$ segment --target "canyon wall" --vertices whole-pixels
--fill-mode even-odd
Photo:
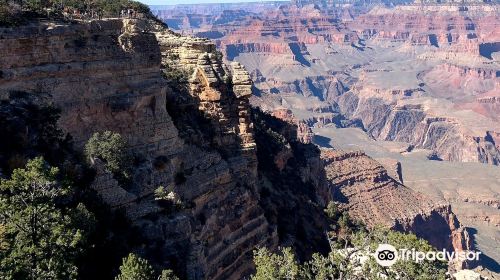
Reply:
[[[180,275],[189,279],[226,279],[248,274],[252,269],[252,250],[257,246],[276,246],[276,231],[267,221],[259,204],[259,196],[256,186],[256,163],[255,146],[248,116],[248,97],[251,83],[246,72],[238,64],[225,74],[228,80],[220,80],[218,69],[210,63],[220,66],[221,62],[209,57],[211,45],[197,53],[194,47],[187,47],[187,54],[195,56],[190,91],[198,104],[191,113],[198,112],[208,120],[206,129],[211,129],[209,146],[198,145],[181,138],[190,131],[180,132],[175,123],[179,116],[172,117],[167,110],[167,97],[181,94],[168,86],[160,71],[161,63],[160,47],[149,23],[136,20],[104,20],[75,24],[57,23],[35,24],[12,29],[0,29],[0,49],[8,51],[0,58],[1,70],[0,86],[3,101],[21,93],[61,108],[60,126],[73,137],[77,147],[81,147],[94,132],[108,130],[119,132],[126,140],[136,160],[133,167],[133,182],[126,186],[121,185],[100,167],[93,186],[107,203],[115,209],[124,209],[132,222],[143,234],[142,253],[161,252],[154,257],[163,265],[173,267]],[[175,193],[183,204],[182,209],[171,213],[154,198],[153,191],[160,186]]]
[[[131,184],[120,184],[97,163],[97,177],[92,186],[113,209],[122,209],[142,234],[142,244],[136,250],[152,259],[155,265],[171,267],[181,276],[190,279],[238,279],[253,272],[252,250],[257,247],[293,246],[302,260],[318,251],[323,252],[328,249],[324,233],[329,227],[323,211],[325,204],[339,191],[350,200],[345,208],[371,226],[374,222],[367,209],[372,209],[385,224],[399,230],[415,232],[440,247],[459,249],[456,231],[458,225],[449,208],[438,206],[424,199],[395,181],[377,163],[362,155],[347,157],[366,165],[366,170],[356,170],[356,163],[349,165],[333,156],[337,151],[322,152],[312,144],[312,134],[308,124],[316,121],[297,118],[286,108],[274,112],[274,117],[250,108],[249,99],[254,89],[249,73],[238,63],[224,64],[215,44],[206,39],[182,36],[149,21],[109,19],[89,22],[69,23],[54,22],[34,23],[20,27],[0,29],[0,49],[8,51],[0,59],[0,91],[2,100],[8,101],[22,94],[44,104],[52,104],[61,109],[60,126],[73,138],[76,148],[81,149],[93,133],[108,130],[120,133],[127,142],[134,159]],[[174,194],[181,206],[171,210],[155,197],[154,192],[159,186]],[[296,65],[306,65],[307,44],[286,44]],[[315,110],[323,115],[323,122],[336,122],[337,105],[318,105]],[[348,96],[347,87],[338,79],[327,79],[336,90],[330,97],[332,101],[341,96]],[[443,229],[432,236],[418,230],[422,228]],[[319,78],[302,84],[320,86],[323,79]],[[378,197],[386,197],[385,192],[394,197],[378,204]],[[401,209],[402,201],[413,206],[407,210]],[[311,96],[319,97],[318,91],[309,89]],[[318,21],[329,25],[333,24],[326,18]],[[492,132],[488,140],[498,136]]]
[[[383,99],[375,97],[361,98],[351,92],[338,99],[338,104],[343,108],[351,108],[354,113],[348,115],[352,118],[359,118],[369,133],[380,140],[395,141],[410,143],[418,148],[428,149],[436,152],[440,159],[451,161],[470,162],[480,162],[496,165],[500,164],[500,153],[494,141],[487,135],[487,130],[483,135],[472,132],[459,119],[449,116],[434,113],[429,109],[419,105],[415,106],[410,104],[387,104]]]
[[[384,164],[394,169],[389,171],[379,162],[371,158],[361,151],[345,151],[329,148],[322,148],[317,152],[324,173],[320,173],[320,185],[316,184],[316,189],[326,198],[330,197],[337,202],[341,209],[348,211],[352,218],[362,221],[368,228],[383,226],[399,231],[413,233],[419,237],[429,241],[429,243],[439,249],[446,249],[452,251],[464,251],[473,249],[473,240],[466,228],[462,226],[448,204],[437,203],[430,197],[415,191],[403,185],[402,180],[403,176],[400,163],[387,159]],[[290,110],[284,108],[280,108],[273,111],[272,115],[289,124],[294,124],[295,129],[282,131],[282,135],[289,135],[304,142],[303,131]],[[280,152],[275,156],[274,163],[281,171],[284,165],[291,157],[291,153]],[[457,268],[467,267],[472,264],[462,263],[456,263]],[[309,141],[310,137],[304,140]]]
[[[230,60],[238,60],[250,69],[260,94],[252,103],[271,111],[280,105],[303,113],[297,114],[310,125],[322,126],[331,123],[341,126],[361,126],[375,139],[407,142],[418,148],[434,150],[442,160],[465,162],[477,162],[499,165],[500,153],[495,142],[487,134],[489,130],[495,132],[500,129],[496,121],[498,114],[498,62],[493,58],[499,36],[494,27],[498,21],[498,5],[468,3],[463,12],[459,6],[436,5],[432,6],[404,5],[391,8],[380,6],[353,8],[334,9],[309,5],[285,5],[256,19],[248,17],[236,29],[224,24],[210,27],[224,36],[216,39]],[[298,94],[325,103],[313,108],[290,102],[292,94]],[[402,70],[397,61],[417,61]],[[332,107],[329,116],[315,109]],[[377,62],[377,56],[385,56],[386,64]],[[392,78],[403,72],[400,83]],[[273,95],[277,93],[282,96],[281,100]]]
[[[469,239],[466,229],[462,227],[448,205],[438,205],[428,197],[405,186],[389,175],[387,170],[379,163],[360,151],[346,152],[338,150],[324,149],[320,155],[325,164],[326,175],[334,198],[354,217],[361,220],[369,227],[373,227],[383,225],[399,231],[415,233],[419,237],[428,240],[430,244],[437,248],[458,251],[468,250],[472,249],[472,241],[462,242],[462,240]]]
[[[271,128],[284,135],[287,144],[269,145],[275,135],[262,128],[274,120],[259,116],[260,112],[250,110],[249,98],[253,89],[249,74],[239,63],[224,64],[213,43],[209,40],[182,36],[152,22],[140,20],[109,20],[72,23],[35,23],[17,28],[0,30],[0,48],[10,52],[1,58],[0,92],[3,100],[8,102],[21,95],[41,104],[51,104],[61,109],[60,127],[74,139],[75,147],[80,151],[93,133],[108,130],[120,133],[124,138],[134,159],[131,183],[118,183],[98,161],[94,166],[97,173],[92,186],[107,204],[115,210],[122,210],[141,234],[139,247],[135,250],[150,259],[155,266],[173,268],[177,274],[186,279],[239,279],[253,272],[252,251],[258,247],[275,248],[279,245],[293,246],[301,259],[305,260],[315,252],[326,252],[328,247],[324,233],[329,227],[323,211],[328,198],[321,161],[314,145],[300,142],[310,142],[310,129],[304,123],[297,129],[293,124]],[[155,190],[160,187],[173,194],[178,206],[171,208],[167,202],[155,197]],[[260,125],[256,137],[254,131],[254,122]],[[275,164],[266,167],[266,161]],[[295,134],[302,132],[299,140]],[[266,160],[272,154],[273,161]]]
[[[162,16],[166,21],[174,18],[187,20],[202,16],[207,20],[202,24],[188,29],[178,27],[184,32],[212,38],[228,60],[237,61],[246,67],[255,83],[251,104],[278,117],[294,123],[305,123],[320,134],[312,137],[313,142],[324,147],[334,146],[347,151],[365,149],[367,154],[382,162],[381,158],[390,158],[407,167],[406,173],[389,170],[390,176],[416,191],[432,196],[445,205],[449,203],[462,222],[476,230],[478,248],[498,263],[500,256],[494,252],[498,245],[498,228],[495,218],[499,208],[488,206],[481,210],[474,202],[477,196],[485,197],[483,201],[494,201],[500,191],[496,174],[499,161],[499,63],[499,1],[442,1],[438,3],[431,1],[393,5],[386,0],[382,6],[370,1],[295,1],[291,4],[269,5],[264,9],[259,5],[246,4],[234,8],[222,5],[203,6],[197,5],[177,7],[174,12],[163,11]],[[427,207],[412,195],[406,195],[408,199],[416,199],[414,210],[402,215],[421,217],[402,222],[398,229],[427,228],[420,221],[453,221],[446,217],[447,207]],[[364,188],[355,182],[364,180],[361,174],[349,181],[357,188],[340,185],[346,192]],[[282,169],[291,152],[285,150],[275,160]],[[363,213],[363,204],[358,202],[352,205],[354,213]],[[365,180],[366,185],[379,185],[379,181]],[[464,237],[462,242],[457,239],[454,243],[468,244],[470,239]],[[383,186],[391,193],[400,188],[390,187]],[[354,161],[365,161],[364,157],[355,157]],[[330,190],[336,190],[336,184],[330,184]],[[487,257],[482,265],[490,266]],[[303,128],[305,139],[311,138]],[[482,224],[476,223],[477,219],[487,221]],[[350,201],[358,201],[353,193]],[[377,194],[376,189],[366,192]],[[369,169],[363,174],[373,174]],[[398,147],[403,142],[404,150]],[[492,175],[492,180],[483,179]],[[385,176],[371,175],[377,178]]]

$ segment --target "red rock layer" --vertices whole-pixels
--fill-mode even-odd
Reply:
[[[323,150],[321,156],[325,164],[326,176],[330,186],[330,190],[333,195],[352,216],[362,221],[370,227],[384,225],[400,231],[413,232],[418,236],[427,240],[435,247],[460,251],[472,248],[471,243],[462,241],[469,238],[465,229],[460,227],[459,223],[449,206],[436,204],[427,197],[406,187],[388,175],[387,171],[381,164],[367,156],[362,152],[346,152],[328,149],[330,150]]]

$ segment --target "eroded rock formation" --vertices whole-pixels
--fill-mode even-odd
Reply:
[[[47,24],[26,26],[14,29],[1,29],[1,50],[10,50],[1,57],[2,73],[0,87],[6,98],[15,91],[45,97],[45,101],[61,108],[60,126],[73,137],[80,148],[94,132],[108,130],[119,132],[127,141],[133,154],[142,159],[133,166],[133,183],[129,186],[122,186],[109,175],[100,170],[93,186],[108,204],[115,208],[125,209],[128,216],[144,235],[144,252],[152,250],[161,252],[159,258],[163,263],[174,267],[184,277],[191,279],[226,279],[246,274],[252,269],[251,252],[257,246],[274,246],[277,241],[275,229],[269,225],[258,202],[255,144],[249,118],[248,100],[251,84],[247,73],[237,64],[233,65],[231,73],[223,67],[221,61],[214,58],[214,44],[205,44],[206,49],[196,49],[196,43],[189,45],[181,40],[189,40],[173,35],[184,47],[182,64],[193,68],[193,74],[189,81],[192,113],[199,112],[205,119],[209,145],[191,143],[180,136],[190,132],[180,133],[176,121],[182,117],[168,114],[167,102],[170,96],[183,95],[167,85],[160,72],[161,56],[160,48],[173,50],[175,46],[163,45],[161,38],[148,31],[154,29],[151,23],[133,20],[105,20],[74,24]],[[184,205],[184,210],[168,214],[155,199],[153,193],[161,185],[176,193]]]
[[[463,240],[468,239],[468,233],[460,225],[449,205],[438,205],[429,198],[406,187],[390,176],[384,167],[361,151],[345,152],[339,150],[323,149],[321,155],[325,165],[326,175],[334,198],[354,217],[358,218],[370,227],[382,225],[405,232],[413,232],[418,236],[427,240],[434,246],[440,249],[444,248],[457,251],[468,250],[472,248],[472,244]]]
[[[443,160],[498,164],[500,152],[486,135],[488,130],[497,131],[498,126],[490,122],[486,129],[476,129],[486,122],[471,120],[476,117],[458,111],[471,110],[489,119],[496,119],[499,112],[495,102],[498,89],[497,62],[493,57],[498,50],[498,5],[471,1],[438,5],[425,2],[391,7],[369,4],[351,6],[339,1],[297,1],[291,5],[269,6],[267,11],[258,10],[258,15],[253,13],[251,5],[239,7],[239,14],[232,18],[230,13],[225,13],[223,22],[208,21],[192,31],[210,37],[211,32],[218,35],[213,37],[228,59],[243,62],[251,72],[261,95],[253,103],[271,112],[280,105],[290,109],[305,109],[296,102],[288,102],[290,94],[298,94],[324,102],[321,107],[333,107],[329,115],[308,108],[296,115],[310,125],[323,125],[334,122],[337,126],[363,126],[373,136],[381,140],[406,141],[419,148],[434,149]],[[388,82],[398,73],[398,65],[388,66],[380,65],[365,56],[382,56],[391,52],[395,53],[387,61],[410,60],[419,61],[408,74],[415,77],[411,82],[404,73],[401,84]],[[430,110],[427,98],[443,98],[452,103],[444,110]],[[215,5],[211,11],[203,10],[204,14],[217,18],[218,13]],[[187,18],[199,11],[193,6],[183,13]],[[346,115],[351,121],[342,123],[339,113]],[[277,100],[275,93],[280,94],[284,100]],[[419,113],[413,105],[422,105]],[[164,17],[168,20],[170,15],[165,12]],[[402,101],[413,98],[413,102]]]
[[[397,229],[416,232],[438,246],[458,249],[462,235],[456,231],[458,225],[449,208],[439,208],[390,178],[380,165],[363,154],[337,158],[334,150],[323,154],[311,143],[312,135],[309,125],[287,109],[275,112],[276,118],[250,109],[249,101],[252,91],[252,82],[248,72],[236,61],[227,68],[214,44],[207,40],[179,35],[149,21],[108,19],[75,24],[59,23],[37,23],[13,29],[0,29],[0,49],[9,51],[0,58],[0,88],[2,99],[7,101],[18,93],[34,96],[61,109],[60,126],[73,137],[79,150],[94,132],[108,130],[118,132],[125,138],[135,159],[131,183],[123,186],[98,166],[96,178],[92,186],[112,208],[124,210],[130,221],[142,232],[140,251],[162,266],[173,267],[178,274],[188,279],[238,279],[252,272],[252,250],[259,246],[275,247],[279,245],[294,246],[300,258],[306,259],[311,253],[328,249],[324,234],[328,224],[322,210],[334,191],[339,189],[348,198],[347,209],[371,226],[373,219],[367,216],[369,206],[383,222]],[[182,206],[174,211],[165,208],[153,195],[158,186],[176,194]],[[288,44],[295,65],[308,65],[306,44]],[[321,104],[315,107],[324,122],[337,122],[334,106]],[[331,99],[347,94],[347,88],[338,79],[327,79],[336,90]],[[318,32],[332,24],[326,16],[318,21]],[[420,228],[443,229],[442,233],[430,236]],[[404,199],[411,206],[407,211],[400,208]],[[391,202],[394,206],[391,213],[383,211]],[[377,205],[378,198],[383,198],[385,204]],[[348,36],[341,40],[348,43],[353,37]],[[346,165],[351,159],[360,162]],[[499,136],[491,132],[490,138]]]

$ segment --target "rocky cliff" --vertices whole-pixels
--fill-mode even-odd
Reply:
[[[229,60],[238,60],[249,69],[261,94],[254,104],[272,110],[280,106],[295,110],[297,116],[311,125],[340,124],[339,113],[351,119],[346,125],[362,125],[373,136],[380,140],[405,141],[418,147],[435,150],[443,160],[499,164],[499,151],[486,135],[487,131],[495,131],[500,128],[493,122],[473,122],[474,116],[460,111],[471,110],[491,120],[498,114],[498,106],[490,99],[498,90],[497,61],[494,57],[498,50],[498,5],[471,1],[442,4],[423,3],[400,5],[393,7],[371,4],[333,7],[338,1],[296,1],[291,5],[269,6],[267,10],[254,14],[251,7],[241,7],[237,17],[225,12],[223,22],[214,22],[219,15],[216,9],[202,12],[214,18],[192,30],[196,34],[213,38]],[[290,102],[292,94],[297,94],[326,103],[320,106],[336,108],[327,115],[304,107],[296,102]],[[452,102],[446,111],[428,109],[436,100],[429,101],[428,98],[445,98],[444,102]],[[412,99],[423,107],[419,114],[414,110],[407,112],[404,99]],[[418,61],[405,70],[396,61]],[[446,119],[446,122],[433,122],[427,128],[424,119]],[[400,71],[405,73],[399,80],[392,77]],[[283,100],[278,100],[274,93],[279,93]],[[165,12],[164,17],[168,21],[170,15]],[[378,62],[378,57],[389,64]],[[184,15],[189,18],[190,14],[184,11]],[[412,130],[416,125],[422,128]]]
[[[97,162],[95,166],[97,173],[92,186],[107,204],[116,210],[122,210],[140,234],[140,245],[135,249],[161,267],[172,267],[181,277],[189,279],[239,279],[253,271],[252,250],[262,246],[274,248],[279,244],[295,247],[301,259],[327,248],[324,232],[328,225],[322,209],[329,197],[323,187],[321,162],[312,144],[303,146],[293,133],[284,131],[298,131],[293,125],[271,127],[286,136],[287,145],[268,146],[272,139],[262,127],[273,120],[258,116],[259,112],[250,110],[249,100],[252,90],[252,82],[247,71],[238,63],[233,63],[227,68],[213,43],[208,40],[181,36],[152,22],[140,20],[108,20],[72,23],[53,22],[35,23],[17,28],[0,30],[0,48],[9,52],[1,58],[0,90],[3,101],[12,102],[20,93],[42,104],[51,104],[61,110],[60,127],[71,136],[80,150],[93,133],[108,130],[120,133],[125,139],[133,156],[132,179],[129,184],[119,183]],[[155,196],[155,190],[161,187],[171,193],[177,206],[173,207]],[[275,167],[265,168],[266,157],[276,153]],[[302,126],[305,142],[310,132],[308,126]],[[254,124],[259,119],[260,129],[255,138]],[[257,144],[263,147],[258,154]]]
[[[203,24],[179,29],[215,40],[227,59],[240,62],[250,73],[255,83],[251,104],[284,119],[290,119],[290,110],[297,122],[304,122],[320,134],[312,137],[313,142],[326,147],[331,145],[347,151],[363,149],[372,157],[388,166],[390,175],[414,190],[431,196],[444,204],[451,204],[459,219],[468,226],[477,229],[478,248],[498,263],[500,258],[494,249],[498,247],[497,220],[498,208],[489,202],[495,201],[500,189],[498,182],[499,147],[499,64],[498,1],[463,1],[459,3],[450,1],[407,3],[403,5],[371,5],[372,1],[300,1],[294,1],[291,5],[285,2],[280,5],[247,4],[238,6],[208,5],[187,5],[163,12],[162,16],[167,22],[181,17],[186,21],[203,15],[206,20]],[[285,149],[275,160],[282,166],[291,153]],[[393,161],[400,162],[401,174]],[[393,150],[402,143],[405,148]]]
[[[193,110],[171,116],[167,109],[167,98],[184,94],[168,86],[160,71],[162,54],[159,48],[175,49],[168,45],[164,34],[155,35],[152,31],[155,27],[146,22],[134,20],[105,20],[74,24],[57,23],[35,24],[18,28],[0,30],[0,48],[7,51],[1,58],[1,72],[0,87],[3,99],[9,99],[15,91],[37,96],[61,109],[60,126],[71,135],[80,148],[94,132],[108,130],[119,132],[126,140],[135,158],[132,185],[122,186],[100,168],[93,186],[108,204],[115,208],[125,209],[127,215],[143,234],[142,252],[161,252],[155,260],[173,267],[183,276],[189,279],[227,279],[244,275],[252,269],[251,252],[257,246],[273,246],[277,242],[276,231],[267,221],[258,202],[255,144],[249,120],[248,98],[251,83],[246,72],[238,65],[233,65],[231,72],[221,68],[221,61],[211,56],[215,46],[208,44],[197,52],[195,38],[190,46],[188,39],[172,35],[185,49],[181,54],[194,56],[191,66],[193,73],[188,81],[191,87],[184,97],[191,98],[185,109]],[[197,114],[206,120],[205,127],[192,129],[198,131],[209,130],[206,144],[182,138],[191,131],[178,131],[186,126],[175,125],[184,115]],[[154,198],[153,192],[160,185],[177,194],[183,206],[181,210],[170,213]]]
[[[384,225],[399,231],[412,232],[418,236],[427,240],[438,249],[444,248],[457,251],[468,250],[472,248],[472,243],[463,241],[468,239],[468,234],[460,224],[448,205],[438,205],[429,198],[406,187],[395,179],[389,176],[388,171],[379,163],[360,151],[346,152],[336,150],[326,149],[321,152],[321,157],[325,163],[326,176],[329,182],[333,196],[352,216],[361,220],[370,227]]]
[[[462,226],[453,212],[450,205],[436,202],[430,197],[402,185],[403,171],[400,163],[390,159],[376,161],[361,151],[345,151],[329,148],[321,148],[314,157],[309,157],[309,160],[321,158],[319,166],[324,172],[313,172],[319,179],[314,185],[316,190],[325,198],[332,198],[343,209],[356,219],[361,221],[369,228],[384,226],[398,231],[414,233],[419,237],[427,240],[438,249],[446,249],[452,251],[464,251],[473,249],[473,240],[466,228]],[[274,156],[274,164],[282,171],[292,156],[292,149],[283,149],[289,153],[279,152]],[[296,124],[297,122],[290,110],[282,108],[276,110],[271,114],[288,124]],[[304,141],[303,132],[298,124],[295,129],[274,129],[274,131],[281,131],[283,135]],[[457,263],[455,267],[462,268],[471,264]],[[380,162],[392,169],[388,171]],[[265,162],[273,162],[269,159]]]

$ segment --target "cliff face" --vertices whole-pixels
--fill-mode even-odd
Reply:
[[[321,134],[312,138],[315,143],[326,144],[347,150],[361,148],[378,161],[382,158],[392,158],[402,163],[403,175],[390,175],[414,190],[451,204],[455,213],[468,227],[477,228],[477,247],[498,262],[500,258],[496,252],[489,253],[487,249],[499,247],[483,240],[497,240],[498,208],[494,202],[499,191],[496,167],[479,163],[499,164],[499,80],[498,73],[499,9],[497,3],[467,1],[459,3],[423,1],[413,4],[396,6],[342,5],[332,8],[327,1],[295,1],[295,5],[286,4],[190,5],[162,9],[161,17],[175,28],[215,40],[227,59],[240,62],[248,69],[255,83],[255,94],[251,100],[253,105],[284,119],[289,119],[288,108],[298,121],[303,121]],[[357,134],[352,134],[352,128],[337,130],[342,132],[335,134],[321,126],[329,125],[339,127],[358,127],[378,141],[361,145]],[[278,162],[281,170],[285,170],[292,151],[285,149],[271,162]],[[426,220],[431,220],[430,208],[417,204],[412,211],[404,214],[409,216],[423,212]],[[373,201],[378,201],[377,191],[358,186],[363,192],[353,191],[351,200],[356,202],[356,195],[374,194]],[[405,150],[393,153],[389,147],[401,141],[407,143]],[[358,180],[373,183],[357,175],[352,181]],[[415,229],[408,221],[403,228]],[[336,5],[353,1],[333,1]],[[415,219],[414,225],[422,225],[420,219]],[[479,220],[484,221],[484,228],[475,222]],[[386,189],[391,192],[400,188],[394,187]],[[362,208],[362,203],[356,203],[354,207]]]
[[[155,34],[147,31],[154,27],[145,22],[132,20],[106,20],[77,24],[45,24],[0,30],[0,49],[8,51],[0,58],[1,70],[0,87],[3,99],[9,99],[10,93],[22,91],[34,96],[39,96],[61,109],[60,126],[73,137],[80,149],[93,132],[108,130],[119,132],[127,141],[131,151],[137,159],[133,167],[133,183],[129,186],[122,186],[100,168],[93,186],[108,204],[115,208],[124,208],[128,216],[144,235],[144,253],[161,252],[156,258],[161,260],[163,266],[168,263],[189,279],[227,279],[245,275],[252,268],[251,251],[257,246],[273,246],[276,242],[275,229],[269,225],[258,202],[255,144],[248,115],[248,97],[251,85],[248,75],[239,65],[233,65],[231,72],[221,68],[221,61],[211,56],[215,46],[210,45],[196,53],[196,44],[189,46],[184,43],[185,54],[195,56],[192,66],[193,74],[190,78],[191,113],[197,113],[207,120],[204,129],[210,129],[209,145],[184,140],[181,136],[190,133],[185,131],[180,133],[175,121],[182,119],[182,114],[172,118],[167,110],[167,98],[181,94],[170,88],[161,75],[161,52]],[[153,193],[160,185],[176,193],[184,206],[182,210],[169,213],[154,199]],[[185,39],[174,36],[178,43]],[[160,45],[168,49],[175,47]]]
[[[339,106],[344,109],[351,109],[353,113],[349,113],[349,118],[360,119],[368,132],[377,139],[391,141],[399,141],[413,144],[416,147],[435,151],[440,159],[450,161],[473,162],[480,162],[496,165],[500,164],[500,153],[492,138],[488,136],[487,131],[473,131],[458,117],[435,111],[437,104],[424,106],[403,102],[391,102],[379,97],[386,93],[375,94],[369,89],[362,89],[359,95],[348,93],[338,99]],[[458,109],[469,105],[458,105]],[[446,104],[441,105],[446,108]]]
[[[461,241],[468,238],[468,233],[460,224],[448,205],[438,205],[429,198],[408,188],[389,175],[388,171],[379,163],[362,152],[345,152],[338,150],[322,150],[321,157],[325,164],[326,175],[333,197],[354,217],[363,221],[369,227],[384,225],[399,231],[414,233],[418,236],[429,241],[435,248],[459,251],[472,249],[472,244]]]
[[[160,99],[163,90],[161,78],[158,74],[159,60],[159,50],[152,34],[123,33],[124,23],[110,20],[69,26],[53,24],[25,26],[13,29],[1,29],[1,48],[6,52],[1,56],[2,72],[0,84],[2,92],[15,91],[23,91],[47,98],[57,106],[63,108],[61,123],[80,145],[85,141],[92,132],[111,128],[127,136],[130,144],[139,150],[148,145],[165,147],[167,143],[159,143],[159,138],[173,140],[169,145],[175,149],[180,144],[175,142],[174,135],[165,135],[171,133],[169,118],[159,112],[155,115],[151,113],[161,103],[154,101]],[[134,122],[135,119],[143,119],[143,123]],[[141,48],[145,51],[138,52],[133,49]],[[166,129],[153,129],[156,125]],[[140,79],[130,79],[130,77],[140,77]],[[155,120],[165,120],[162,124]]]
[[[0,29],[0,49],[10,51],[0,59],[2,64],[0,86],[3,100],[9,100],[21,91],[39,102],[52,104],[61,109],[60,126],[72,136],[79,150],[94,132],[107,130],[118,132],[126,139],[134,158],[132,181],[129,185],[121,185],[97,163],[97,177],[92,186],[112,208],[125,210],[127,216],[142,234],[142,247],[137,249],[161,266],[173,267],[179,275],[188,279],[239,279],[253,271],[252,250],[261,246],[274,248],[279,244],[295,247],[302,259],[327,247],[324,232],[328,226],[323,210],[328,195],[322,178],[323,170],[319,155],[312,144],[302,144],[297,137],[297,129],[292,123],[271,128],[286,136],[287,145],[269,146],[267,141],[273,141],[261,127],[257,141],[263,150],[258,155],[253,122],[263,119],[250,110],[249,100],[252,90],[252,82],[247,71],[237,62],[228,67],[223,63],[213,43],[207,40],[181,36],[147,21],[133,20],[104,20],[75,24],[39,24],[13,29]],[[160,186],[175,194],[181,204],[180,209],[172,209],[155,199],[154,192]],[[302,123],[299,129],[303,142],[310,143],[310,129]],[[268,155],[273,155],[274,166],[266,166]],[[273,121],[266,117],[261,126]]]

